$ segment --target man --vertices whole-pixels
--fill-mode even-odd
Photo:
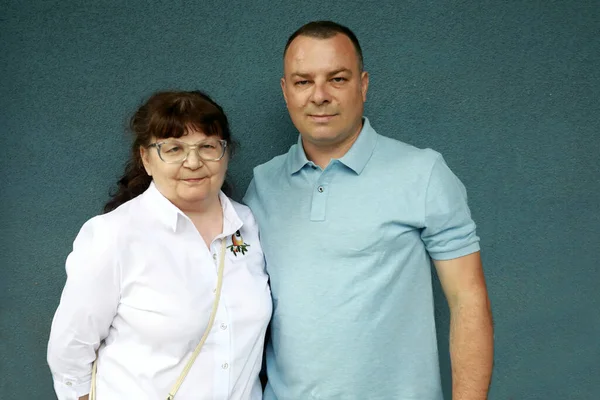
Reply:
[[[347,28],[332,22],[322,21],[305,24],[289,38],[284,54],[284,75],[280,82],[290,116],[301,137],[288,152],[256,168],[244,201],[252,208],[261,230],[261,240],[270,277],[274,308],[267,354],[266,400],[355,399],[359,400],[442,399],[440,383],[431,280],[430,257],[436,268],[451,311],[450,345],[454,400],[486,399],[491,374],[493,346],[491,313],[480,260],[478,239],[467,203],[465,189],[437,152],[422,150],[377,134],[363,113],[370,76],[363,70],[362,53],[355,35]]]

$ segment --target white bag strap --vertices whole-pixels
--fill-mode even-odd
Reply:
[[[220,261],[218,273],[216,292],[212,310],[206,329],[200,341],[175,384],[172,388],[167,397],[167,400],[173,400],[176,394],[186,377],[199,354],[208,336],[214,322],[216,315],[221,293],[224,264],[226,245],[226,239],[223,237],[221,248]]]
[[[97,355],[96,358],[93,363],[92,370],[91,389],[90,388],[89,400],[96,400],[96,381],[97,361]]]
[[[175,396],[190,370],[199,354],[206,340],[213,325],[218,307],[221,292],[226,246],[226,239],[223,237],[221,247],[220,262],[218,272],[217,284],[215,298],[209,320],[208,324],[202,337],[175,384],[172,388],[167,397],[167,400],[173,400]],[[93,364],[92,371],[92,375],[91,388],[89,396],[89,400],[96,400],[96,383],[97,357]]]

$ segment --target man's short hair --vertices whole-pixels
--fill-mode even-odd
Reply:
[[[328,39],[333,37],[338,34],[341,34],[347,36],[353,44],[359,60],[359,70],[363,71],[363,57],[361,48],[358,40],[355,34],[347,27],[331,21],[313,21],[304,25],[297,30],[289,37],[285,46],[283,54],[284,58],[291,43],[297,36],[304,36],[321,39]]]

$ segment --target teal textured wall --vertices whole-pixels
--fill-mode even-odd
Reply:
[[[346,1],[164,2],[128,1],[124,2],[30,1],[3,0],[0,4],[0,247],[0,398],[53,399],[54,395],[45,356],[49,327],[65,279],[64,262],[82,222],[99,212],[123,166],[129,145],[122,126],[141,100],[159,88],[204,89],[225,107],[241,147],[231,165],[230,176],[240,198],[250,180],[251,168],[284,151],[297,139],[280,95],[281,53],[287,36],[300,25],[314,19],[332,19],[352,27],[360,38],[371,80],[366,113],[379,133],[440,151],[468,188],[472,210],[482,239],[483,256],[496,323],[496,363],[490,399],[600,399],[600,270],[596,256],[600,245],[600,7],[599,1]],[[437,287],[439,335],[445,390],[449,393],[450,376],[447,349],[448,311]]]

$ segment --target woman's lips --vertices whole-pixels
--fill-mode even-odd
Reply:
[[[182,180],[186,182],[189,183],[198,183],[203,181],[203,180],[207,178],[205,177],[201,178],[187,178]]]

